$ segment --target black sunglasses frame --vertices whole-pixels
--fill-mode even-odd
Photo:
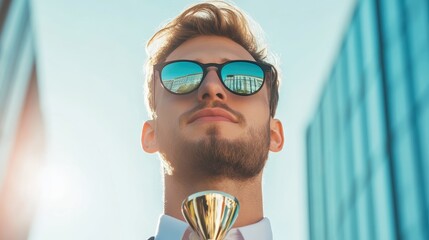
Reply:
[[[189,60],[173,60],[175,61],[170,61],[157,64],[153,66],[154,72],[157,71],[158,73],[159,79],[164,89],[173,94],[178,95],[184,95],[189,94],[193,92],[199,88],[204,80],[208,72],[208,67],[212,67],[212,66],[216,67],[216,72],[222,85],[230,92],[236,95],[245,96],[250,96],[260,91],[263,87],[266,80],[267,72],[269,73],[273,72],[274,67],[270,64],[252,61],[244,60],[238,60],[228,61],[220,64],[214,63],[210,63],[204,64],[197,61]],[[234,63],[236,62],[241,62],[250,63],[256,65],[262,69],[263,75],[263,81],[259,89],[249,94],[235,92],[227,87],[222,78],[221,73],[223,67],[228,64]],[[197,87],[190,92],[182,93],[177,93],[170,90],[164,86],[161,75],[163,68],[168,65],[172,63],[176,63],[177,62],[188,62],[197,64],[203,70],[203,74],[199,83]]]

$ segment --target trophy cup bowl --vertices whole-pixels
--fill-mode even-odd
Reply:
[[[194,232],[198,235],[201,240],[223,240],[233,225],[238,216],[239,208],[239,202],[235,197],[220,191],[203,191],[191,195],[182,202],[182,213]]]

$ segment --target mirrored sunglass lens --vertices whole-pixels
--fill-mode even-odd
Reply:
[[[262,69],[256,64],[248,62],[233,62],[224,66],[222,69],[221,75],[225,85],[229,89],[234,92],[245,95],[251,94],[259,90],[263,83],[264,73]]]
[[[181,94],[184,93],[188,93],[192,91],[197,88],[202,78],[203,74],[203,70],[198,64],[190,62],[174,62],[164,66],[161,72],[161,77],[164,87],[173,92]]]

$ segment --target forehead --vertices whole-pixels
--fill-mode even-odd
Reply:
[[[204,63],[221,63],[230,60],[245,60],[256,61],[247,50],[237,43],[228,38],[224,37],[216,36],[199,36],[194,38],[193,38],[186,41],[178,47],[167,57],[166,61],[180,60],[182,59],[191,60],[195,60]]]

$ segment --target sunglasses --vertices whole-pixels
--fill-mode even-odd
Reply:
[[[226,89],[235,94],[244,96],[248,96],[254,94],[260,90],[264,84],[266,73],[274,70],[272,65],[257,62],[242,60],[227,61],[221,64],[211,63],[203,64],[197,61],[185,60],[177,60],[154,65],[154,70],[158,70],[161,83],[164,88],[171,93],[181,95],[190,93],[197,89],[198,89],[208,72],[208,67],[216,67],[216,71],[219,78]]]

